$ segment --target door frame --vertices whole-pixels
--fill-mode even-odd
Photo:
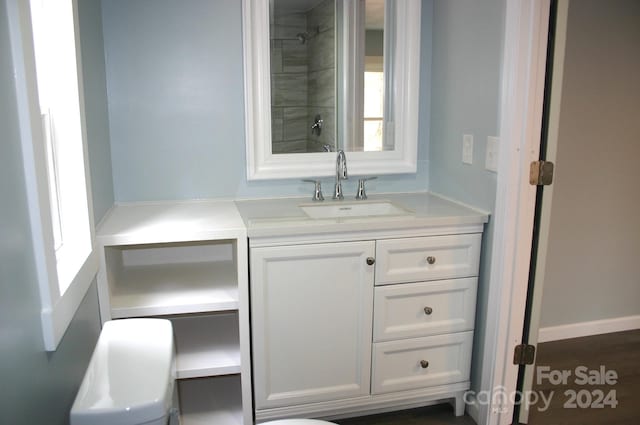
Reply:
[[[543,108],[550,0],[505,0],[505,10],[500,109],[500,127],[501,150],[498,167],[496,202],[494,216],[494,241],[490,268],[491,278],[488,297],[492,307],[488,311],[486,319],[482,377],[480,387],[484,391],[489,391],[488,403],[483,404],[478,402],[469,411],[479,424],[502,425],[511,424],[513,416],[513,403],[502,403],[501,393],[508,397],[516,392],[518,368],[512,361],[514,346],[521,343],[528,282],[536,195],[536,187],[529,184],[529,165],[539,158]]]
[[[546,140],[545,152],[540,152],[541,159],[555,163],[557,156],[559,124],[561,111],[562,89],[567,31],[568,11],[570,0],[557,0],[554,20],[555,26],[552,39],[553,46],[549,46],[553,55],[551,68],[547,80],[551,87],[548,93]],[[539,214],[537,252],[532,254],[536,256],[535,263],[532,258],[533,276],[533,286],[528,296],[531,298],[530,305],[529,327],[526,344],[537,346],[539,339],[538,335],[545,278],[547,251],[550,234],[550,227],[553,192],[553,185],[545,187],[538,197],[539,204],[537,208]],[[532,389],[535,376],[535,364],[525,367],[521,391],[526,392]],[[528,423],[529,409],[527,404],[521,404],[518,421],[523,424]]]

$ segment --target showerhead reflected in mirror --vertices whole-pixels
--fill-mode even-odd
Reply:
[[[335,0],[271,0],[270,11],[271,96],[272,153],[297,153],[322,152],[328,149],[335,150],[336,142],[336,97]]]
[[[378,151],[394,149],[392,137],[385,137],[385,67],[384,52],[385,0],[368,0],[356,2],[356,7],[344,8],[334,0],[270,0],[271,118],[272,142],[271,146],[273,154],[323,152],[341,149],[348,151]],[[343,110],[347,94],[352,92],[356,97],[357,107],[352,110]],[[347,63],[342,63],[338,51],[357,58],[349,70]],[[346,19],[351,19],[358,27],[345,29],[341,24]],[[340,90],[337,84],[346,80],[353,87]],[[350,113],[350,118],[342,120],[336,119],[340,113]],[[345,12],[357,15],[346,17]],[[339,126],[354,127],[348,129]]]

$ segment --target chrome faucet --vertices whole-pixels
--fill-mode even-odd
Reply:
[[[335,189],[333,199],[337,199],[341,200],[344,198],[342,189],[341,180],[348,179],[347,168],[346,156],[343,150],[338,150],[337,154],[336,163],[336,178]]]

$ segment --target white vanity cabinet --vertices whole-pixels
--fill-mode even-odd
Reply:
[[[237,425],[253,423],[248,298],[247,246],[246,229],[232,202],[216,201],[181,202],[116,205],[101,224],[96,238],[102,252],[98,283],[100,310],[102,321],[135,317],[161,317],[172,320],[176,347],[176,364],[182,425],[208,424]]]
[[[448,392],[447,386],[469,382],[470,373],[478,273],[481,241],[481,233],[471,233],[381,240],[377,242],[377,256],[373,345],[372,380],[371,394],[384,394],[426,388],[440,388]],[[456,416],[464,414],[463,391],[454,392]]]
[[[356,232],[325,236],[317,235],[250,239],[251,310],[256,419],[260,421],[288,417],[322,417],[415,407],[435,401],[451,401],[458,416],[464,413],[463,395],[469,386],[482,225],[392,232],[388,231]]]
[[[371,241],[254,248],[251,251],[251,284],[255,403],[257,409],[263,409],[329,401],[368,395],[370,388],[371,345],[375,242]]]

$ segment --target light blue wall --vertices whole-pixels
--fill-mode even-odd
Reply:
[[[83,74],[88,150],[89,156],[94,215],[96,225],[113,204],[114,198],[109,127],[105,68],[104,49],[100,0],[78,1]]]
[[[28,425],[42,424],[63,425],[68,423],[68,413],[96,342],[100,327],[96,285],[92,285],[55,353],[44,352],[40,319],[40,306],[27,206],[18,124],[13,69],[9,46],[6,2],[2,0],[0,4],[0,124],[2,140],[0,144],[0,247],[0,381],[3,389],[0,395],[1,424]]]
[[[103,0],[103,21],[115,200],[127,201],[227,197],[258,197],[311,194],[309,186],[296,180],[282,180],[251,182],[246,181],[245,161],[241,5],[240,0],[135,0]],[[405,191],[426,190],[428,186],[428,140],[429,98],[428,87],[423,87],[421,107],[419,170],[417,174],[388,176],[371,183],[370,191]],[[346,182],[345,192],[355,192],[355,179]],[[429,52],[430,46],[428,42],[423,45],[423,51]],[[427,69],[423,74],[428,82],[430,74]]]
[[[499,119],[500,77],[505,0],[455,0],[435,0],[433,15],[433,52],[431,113],[430,162],[430,190],[465,203],[493,212],[496,194],[496,174],[485,169],[486,136],[497,136]],[[486,226],[483,242],[476,317],[476,326],[472,372],[472,386],[477,390],[480,383],[486,312],[489,307],[488,291],[493,229],[491,222]],[[461,163],[463,134],[474,134],[473,166]]]

